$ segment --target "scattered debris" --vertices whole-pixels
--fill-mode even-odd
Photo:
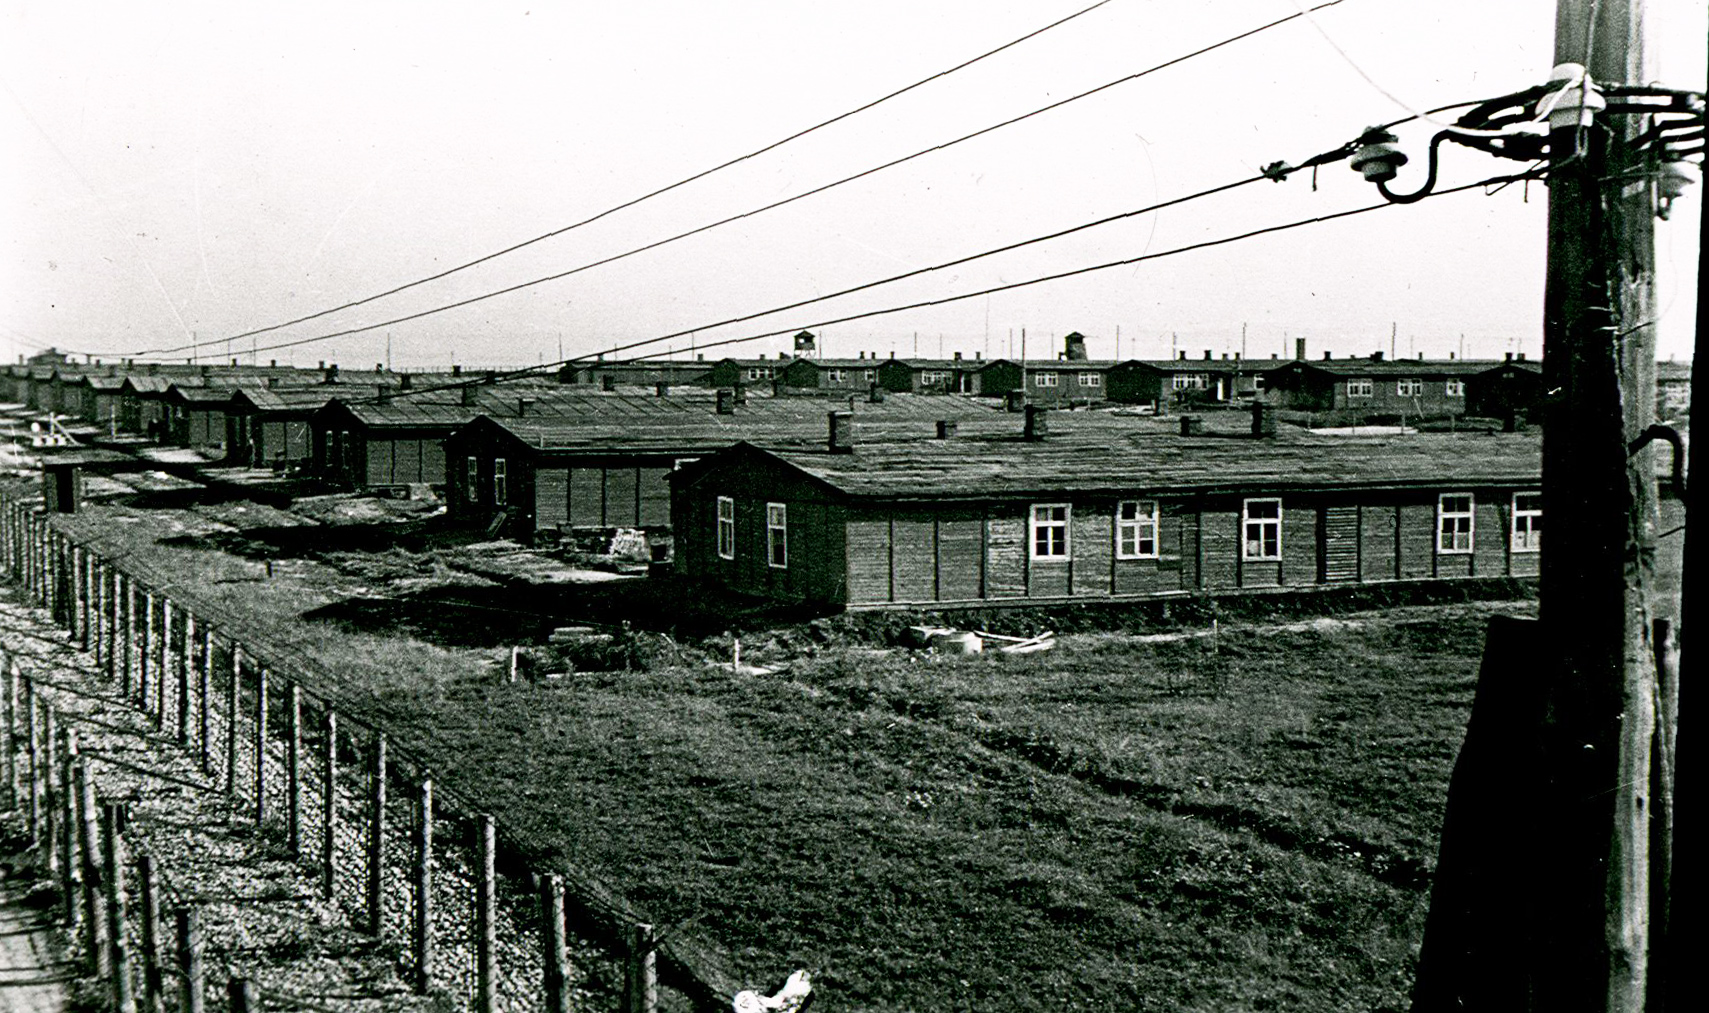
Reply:
[[[798,970],[789,975],[781,989],[771,996],[765,996],[753,990],[745,990],[737,993],[733,998],[732,1006],[734,1013],[798,1013],[806,1008],[811,998],[811,976],[807,970]]]
[[[1029,638],[1017,637],[978,631],[979,635],[988,639],[1001,642],[999,652],[1007,654],[1024,654],[1054,649],[1056,642],[1054,631],[1048,630],[1042,633]]]

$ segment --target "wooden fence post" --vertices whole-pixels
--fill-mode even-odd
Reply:
[[[152,855],[142,854],[137,857],[141,910],[141,937],[143,976],[142,1007],[152,1013],[161,1010],[163,1003],[163,977],[160,959],[159,922],[160,918],[157,871]]]
[[[155,685],[155,705],[151,708],[155,727],[163,730],[166,722],[166,701],[168,681],[172,670],[172,605],[169,598],[162,596],[160,608],[159,646],[160,650]]]
[[[254,819],[257,830],[261,831],[266,817],[266,794],[265,787],[266,765],[267,709],[269,673],[265,665],[257,668],[255,695],[254,736],[254,786],[255,790]]]
[[[17,774],[17,744],[18,684],[19,669],[15,660],[6,654],[4,661],[4,671],[0,676],[4,679],[5,735],[5,771],[7,810],[19,809],[19,788]]]
[[[367,904],[371,934],[377,937],[383,936],[383,888],[385,813],[387,786],[387,741],[384,734],[375,732],[370,776],[369,821],[367,848]]]
[[[121,860],[120,820],[119,805],[109,802],[102,805],[103,841],[103,879],[105,887],[113,1005],[116,1013],[135,1013],[136,1009],[131,970],[125,894],[124,866]]]
[[[656,948],[653,925],[639,922],[632,929],[625,979],[630,998],[629,1006],[625,1013],[656,1013],[657,1006]]]
[[[301,857],[301,821],[300,798],[301,793],[300,758],[302,741],[301,722],[301,698],[300,687],[294,682],[290,682],[287,692],[286,719],[287,725],[286,774],[287,848],[292,858]]]
[[[180,1013],[203,1013],[205,989],[201,939],[196,908],[185,906],[176,910],[176,935],[178,964],[182,978]]]
[[[101,671],[104,658],[103,629],[105,598],[104,590],[105,562],[90,549],[87,555],[88,579],[88,602],[86,608],[86,622],[88,626],[88,639],[84,649],[92,653],[94,665],[97,671]]]
[[[415,821],[415,991],[425,996],[432,985],[432,958],[434,954],[432,935],[432,777],[422,777]]]
[[[78,909],[77,902],[81,877],[78,859],[78,843],[80,828],[77,820],[78,800],[74,785],[74,769],[79,757],[79,746],[76,730],[67,723],[61,729],[62,746],[60,755],[59,786],[59,811],[56,817],[58,832],[55,843],[61,854],[62,886],[62,921],[68,928],[75,927]]]
[[[40,838],[46,872],[51,877],[57,875],[59,868],[54,760],[55,756],[55,710],[52,705],[44,700],[40,708],[42,724],[40,746],[42,753],[38,758],[42,799],[39,809],[42,825]]]
[[[475,1013],[497,1013],[495,955],[497,946],[496,929],[496,837],[494,821],[490,815],[482,814],[479,821],[478,866],[475,918],[476,922],[476,992]]]
[[[91,624],[93,616],[93,578],[91,565],[93,560],[88,551],[80,547],[74,547],[74,565],[77,576],[77,606],[74,612],[77,622],[81,650],[86,653],[90,650],[92,637]]]
[[[198,675],[198,707],[200,768],[204,775],[212,775],[212,765],[210,731],[210,706],[214,653],[213,631],[211,627],[202,629],[202,661]]]
[[[226,783],[228,793],[235,797],[239,794],[238,769],[238,729],[240,678],[242,663],[242,647],[234,641],[231,648],[231,662],[227,690]]]
[[[140,639],[138,653],[138,673],[136,698],[146,713],[149,709],[150,687],[150,680],[152,672],[151,657],[154,647],[154,593],[150,590],[145,590],[142,596],[142,613],[139,631]]]
[[[134,581],[127,575],[120,575],[123,586],[123,636],[121,665],[122,669],[122,691],[125,699],[130,699],[133,688],[133,649],[135,637],[135,608],[136,598]]]
[[[40,821],[40,777],[38,724],[37,717],[38,704],[33,682],[30,677],[24,676],[21,681],[25,703],[27,789],[27,819],[28,835],[32,846],[39,843]]]
[[[230,1013],[262,1013],[257,988],[251,980],[243,978],[233,978],[228,983],[228,1006]]]
[[[194,667],[195,623],[194,614],[185,609],[183,623],[183,646],[177,683],[176,720],[177,730],[176,741],[182,747],[189,743],[190,681]]]
[[[563,882],[559,874],[547,874],[540,877],[541,903],[541,935],[545,1008],[546,1013],[569,1013],[568,992],[566,988],[564,896]]]
[[[338,724],[336,710],[329,703],[326,708],[323,765],[323,818],[321,848],[321,883],[323,899],[334,900],[336,847],[338,743]]]
[[[431,777],[422,777],[419,787],[417,823],[415,827],[413,857],[414,921],[415,989],[418,994],[425,994],[430,990],[434,947],[433,928],[431,862],[433,839],[433,782]]]
[[[78,797],[78,822],[80,827],[83,880],[82,888],[84,908],[84,945],[89,956],[94,977],[105,980],[111,973],[107,936],[107,926],[102,903],[103,878],[98,809],[96,803],[92,778],[86,761],[79,761],[74,775]]]

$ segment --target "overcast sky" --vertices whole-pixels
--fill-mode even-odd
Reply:
[[[234,3],[0,0],[0,348],[10,357],[50,344],[107,357],[199,341],[223,359],[226,337],[372,294],[564,226],[763,145],[1041,27],[1094,0],[475,2]],[[694,328],[700,344],[1016,281],[1364,205],[1378,196],[1342,163],[1280,183],[1263,182],[1065,239],[732,328],[707,325],[1239,180],[1277,158],[1296,162],[1407,112],[1382,91],[1415,108],[1499,95],[1544,81],[1551,66],[1554,0],[1350,1],[1298,20],[1055,111],[764,214],[558,281],[359,335],[257,354],[260,360],[406,366],[527,364]],[[959,303],[823,327],[823,354],[1018,354],[1023,327],[1032,356],[1052,352],[1069,329],[1087,333],[1094,358],[1241,351],[1265,359],[1307,336],[1311,357],[1389,349],[1403,355],[1539,353],[1546,193],[1535,184],[1457,195]],[[466,272],[353,310],[231,343],[229,354],[386,320],[564,270],[756,207],[998,122],[1297,11],[1292,0],[1113,0],[1103,7],[981,63],[737,167]],[[1659,233],[1661,357],[1689,358],[1694,316],[1700,185]],[[1652,0],[1651,77],[1679,87],[1704,87],[1705,0]],[[1518,165],[1447,145],[1443,187],[1512,170]],[[1412,126],[1401,138],[1414,159],[1395,187],[1419,180],[1428,127]],[[773,354],[789,345],[777,337],[703,353]],[[1379,86],[1380,92],[1327,43],[1326,31]]]

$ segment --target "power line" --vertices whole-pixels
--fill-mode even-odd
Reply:
[[[1158,64],[1000,122],[774,202],[647,244],[566,270],[420,311],[376,323],[259,347],[254,352],[279,350],[374,330],[415,320],[563,278],[672,243],[750,217],[781,207],[1027,120],[1218,49],[1301,17],[1294,13]],[[171,347],[136,354],[170,354],[191,346]],[[1337,5],[1345,0],[1328,0],[1312,10]]]
[[[1396,206],[1391,202],[1385,201],[1358,208],[1312,217],[1174,248],[960,294],[841,316],[750,335],[701,343],[700,348],[720,347],[790,334],[802,329],[818,328],[907,311],[938,306],[1204,249]],[[569,365],[590,361],[590,356],[584,355],[496,375],[348,401],[347,404],[374,403],[399,398],[493,384],[535,376]],[[1433,198],[1493,185],[1546,177],[1546,170],[1529,170],[1523,173],[1494,176],[1475,182],[1433,192],[1427,196]],[[607,350],[615,353],[658,342],[665,338],[649,338]],[[612,360],[613,364],[645,361],[666,353],[654,352],[627,360]]]
[[[589,217],[441,271],[368,296],[300,317],[215,340],[234,340],[266,333],[356,307],[441,279],[584,226],[761,155],[989,58],[1102,7],[1113,0],[1099,0],[1089,6],[986,52],[754,150],[599,212]],[[187,345],[174,348],[145,350],[135,355],[163,354],[183,350]]]

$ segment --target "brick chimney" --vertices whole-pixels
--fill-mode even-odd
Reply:
[[[1257,438],[1274,438],[1277,434],[1277,424],[1276,411],[1273,405],[1261,401],[1254,402],[1251,409],[1252,413],[1252,435]]]
[[[1043,441],[1048,434],[1047,408],[1040,405],[1025,405],[1024,439],[1031,441]]]
[[[1384,360],[1384,353],[1380,350],[1372,352],[1370,359],[1374,362],[1380,362]]]
[[[1299,337],[1295,339],[1295,360],[1302,361],[1306,358],[1306,337]]]
[[[837,454],[852,453],[854,448],[853,425],[853,414],[847,411],[833,411],[828,414],[828,441],[827,448],[830,453]]]

